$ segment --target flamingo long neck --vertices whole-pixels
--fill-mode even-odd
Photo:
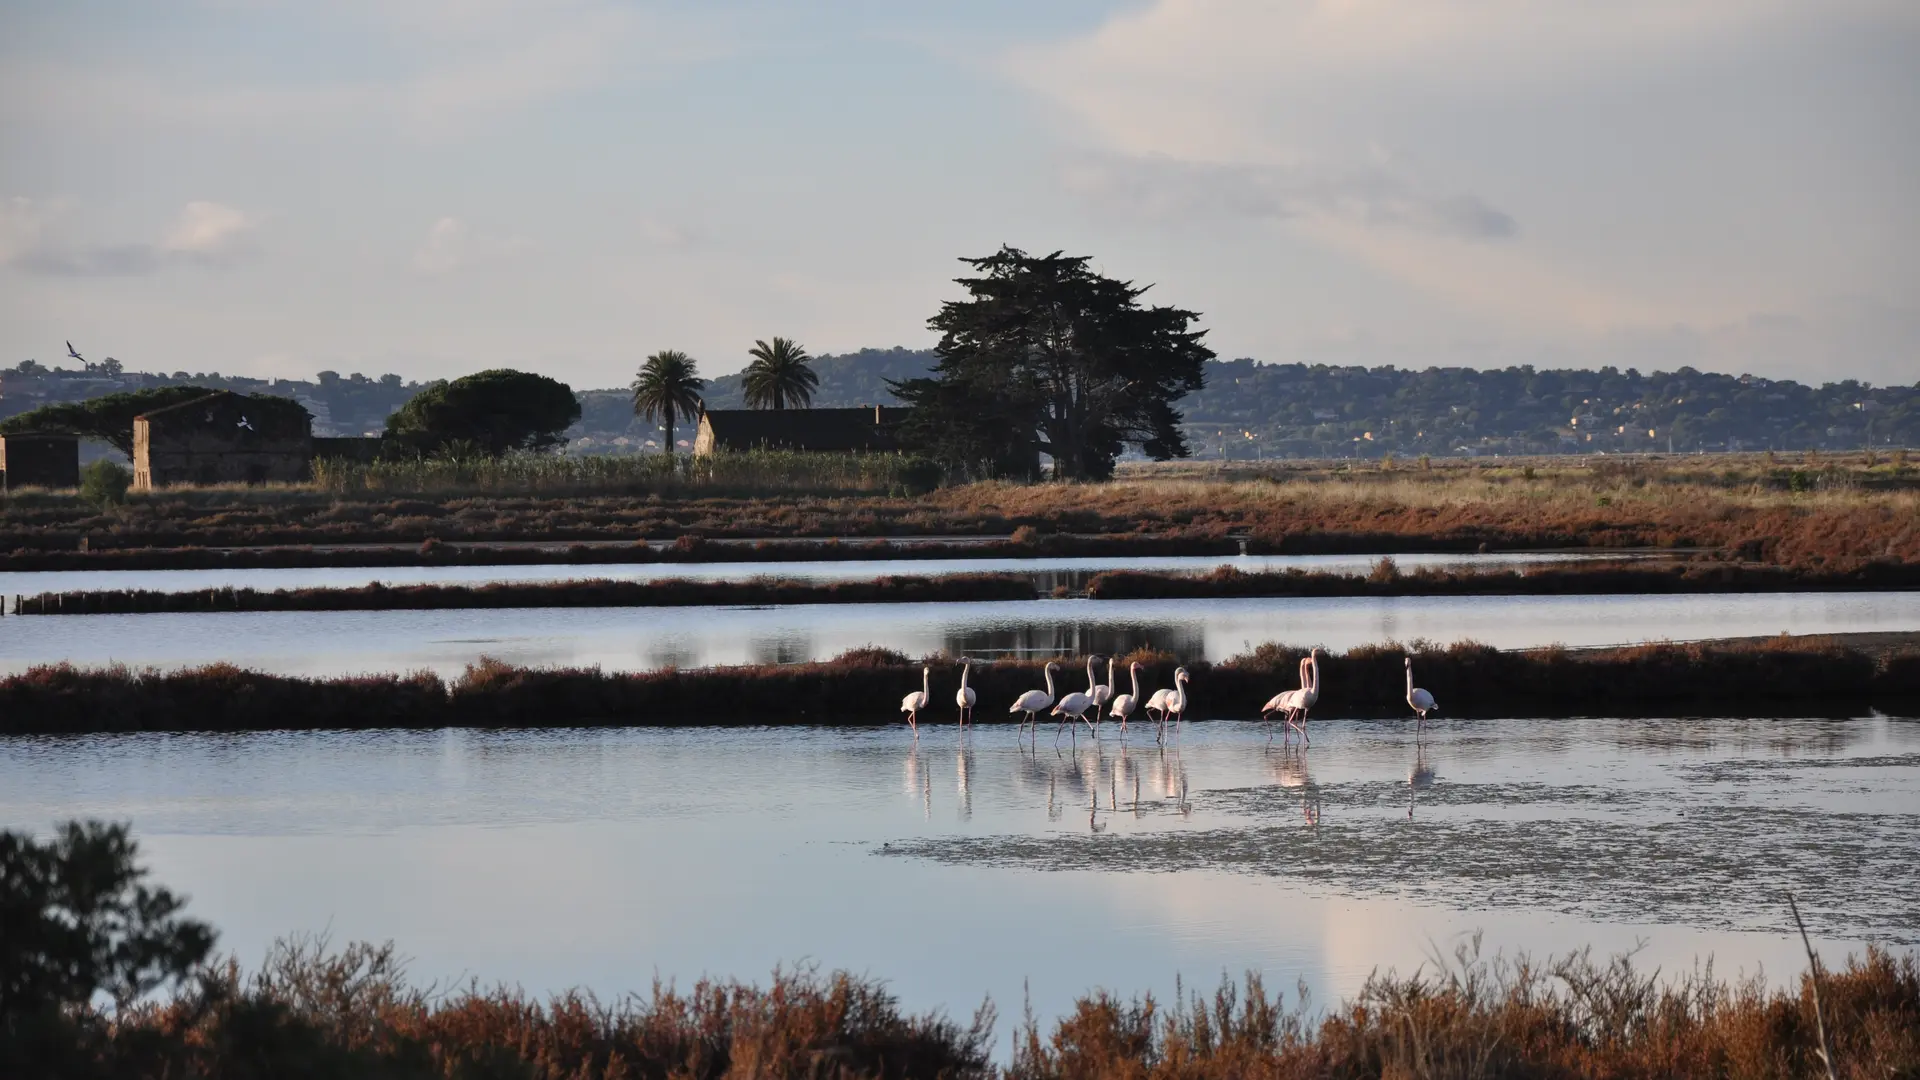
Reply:
[[[1055,688],[1053,674],[1053,668],[1049,666],[1044,669],[1045,681],[1049,698],[1054,696]]]
[[[1309,657],[1309,664],[1311,679],[1311,693],[1316,699],[1320,689],[1320,672],[1317,655]]]
[[[1115,660],[1110,655],[1109,660],[1106,684],[1110,692],[1115,685]]]
[[[1414,691],[1414,677],[1412,673],[1410,663],[1406,668],[1406,684],[1408,697],[1410,701]]]
[[[930,667],[923,667],[923,696],[930,697]]]
[[[1130,665],[1130,675],[1132,687],[1132,696],[1137,702],[1140,696],[1140,691],[1137,665]]]
[[[1087,664],[1087,672],[1089,685],[1087,690],[1090,697],[1097,686],[1097,679],[1095,673],[1095,661],[1090,655]]]
[[[1184,712],[1186,700],[1185,680],[1176,676],[1173,694],[1176,704],[1175,711]]]
[[[967,688],[970,671],[970,664],[963,664],[963,671],[961,687],[963,689]]]

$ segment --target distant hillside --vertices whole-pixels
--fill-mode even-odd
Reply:
[[[1206,388],[1178,403],[1195,450],[1202,458],[1317,457],[1482,453],[1523,453],[1754,449],[1859,449],[1867,445],[1920,447],[1920,386],[1873,387],[1851,380],[1812,387],[1796,382],[1690,370],[1643,374],[1634,369],[1569,370],[1432,368],[1424,370],[1260,363],[1239,359],[1208,364]],[[295,397],[316,414],[316,434],[373,432],[422,385],[389,374],[377,378],[324,372],[312,382],[224,377],[216,373],[137,374],[113,370],[57,371],[25,365],[0,371],[0,418],[54,401],[81,399],[143,386],[183,383]],[[932,351],[892,348],[817,357],[814,366],[821,380],[814,404],[825,407],[897,403],[886,384],[928,372],[936,360]],[[580,391],[584,416],[572,433],[577,451],[624,452],[658,437],[656,429],[635,423],[627,389]],[[712,379],[705,399],[712,408],[741,408],[740,375]],[[675,437],[692,440],[691,424]]]
[[[862,405],[894,405],[899,403],[888,389],[887,380],[902,380],[927,374],[937,360],[932,350],[911,350],[895,347],[891,349],[865,349],[852,353],[816,357],[812,365],[821,382],[812,404],[819,407],[848,407]],[[742,375],[738,373],[710,380],[706,396],[708,407],[718,409],[743,409]]]

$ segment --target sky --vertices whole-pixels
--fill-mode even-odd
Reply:
[[[66,342],[134,369],[305,378],[322,369],[444,378],[499,365],[538,371],[583,387],[624,385],[648,352],[682,348],[711,376],[740,369],[755,338],[792,336],[817,353],[936,342],[925,323],[958,290],[959,258],[1011,246],[1088,255],[1103,273],[1153,286],[1149,299],[1198,311],[1222,358],[1375,365],[1696,367],[1812,381],[1920,382],[1920,4],[1909,0],[939,0],[684,0],[0,0],[0,365],[63,360]]]

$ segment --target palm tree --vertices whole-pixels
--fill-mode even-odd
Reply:
[[[809,407],[812,395],[818,385],[818,377],[809,364],[810,356],[798,343],[790,339],[775,337],[771,343],[757,340],[749,355],[755,358],[744,371],[743,387],[746,404],[751,408],[783,410],[790,406],[801,408]]]
[[[634,414],[648,422],[658,418],[665,429],[665,452],[674,453],[674,430],[677,418],[694,418],[704,406],[700,392],[706,381],[696,375],[695,361],[682,351],[662,350],[646,358],[632,385]]]

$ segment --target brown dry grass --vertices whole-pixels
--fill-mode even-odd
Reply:
[[[1183,537],[1198,541],[1244,534],[1262,551],[1317,551],[1639,546],[1724,547],[1753,559],[1815,565],[1873,559],[1920,560],[1920,468],[1831,462],[1772,465],[1754,459],[1681,458],[1664,461],[1555,461],[1538,465],[1464,463],[1424,470],[1290,466],[1251,470],[1131,470],[1109,485],[981,483],[914,497],[773,492],[749,497],[683,492],[649,495],[349,497],[308,489],[168,490],[104,511],[66,497],[13,498],[0,507],[0,547],[73,550],[84,536],[93,547],[396,542],[628,539],[697,533],[715,537],[1005,535],[1025,527],[1036,537],[1061,533]]]

